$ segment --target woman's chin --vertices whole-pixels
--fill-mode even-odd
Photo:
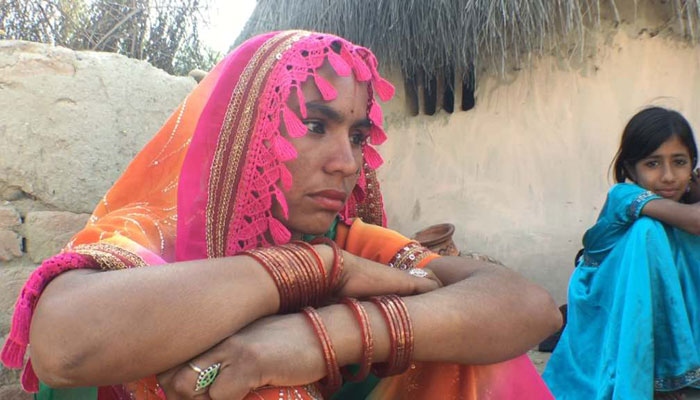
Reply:
[[[297,232],[301,232],[302,234],[311,235],[317,236],[326,234],[329,230],[331,228],[332,224],[335,219],[335,215],[333,215],[332,218],[320,218],[316,219],[311,223],[307,223],[302,226],[299,226],[298,229],[294,229],[294,227],[288,227],[292,233]]]

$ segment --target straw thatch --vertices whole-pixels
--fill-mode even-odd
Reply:
[[[509,68],[518,68],[531,55],[564,50],[567,54],[576,51],[583,54],[586,29],[600,27],[602,18],[613,23],[621,22],[618,7],[641,6],[644,2],[663,8],[671,18],[676,32],[694,43],[700,35],[700,0],[258,0],[256,8],[235,44],[253,35],[267,31],[298,28],[334,33],[372,49],[383,64],[389,64],[399,68],[407,79],[423,78],[428,85],[430,77],[454,74],[469,82],[469,74],[486,69],[496,69],[503,73]]]

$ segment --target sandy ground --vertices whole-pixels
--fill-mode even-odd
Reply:
[[[541,375],[551,355],[551,353],[540,352],[535,350],[528,351],[528,355],[532,361],[536,368]],[[688,389],[681,392],[685,395],[685,400],[700,400],[700,390]]]
[[[540,352],[535,350],[528,351],[528,355],[532,361],[536,368],[539,374],[542,374],[544,370],[548,360],[551,355],[551,353]]]

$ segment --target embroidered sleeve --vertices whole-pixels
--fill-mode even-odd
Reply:
[[[637,196],[627,207],[627,214],[633,221],[638,219],[644,206],[648,201],[661,197],[648,190]]]
[[[618,183],[611,188],[596,224],[587,230],[583,238],[584,251],[584,263],[589,266],[594,266],[598,265],[632,224],[640,217],[645,205],[650,201],[661,197],[635,184],[627,183]]]
[[[392,259],[389,264],[390,267],[402,270],[408,270],[412,268],[417,268],[420,262],[430,255],[431,251],[416,241],[411,241],[399,250],[399,251]]]
[[[91,244],[79,245],[72,248],[71,252],[89,256],[93,258],[99,265],[102,270],[115,270],[146,266],[147,264],[141,257],[133,253],[123,249],[117,246],[106,243],[95,243]]]
[[[635,184],[629,183],[620,183],[615,185],[610,189],[606,203],[600,216],[613,224],[619,224],[622,226],[628,226],[639,218],[644,206],[650,201],[661,197]]]

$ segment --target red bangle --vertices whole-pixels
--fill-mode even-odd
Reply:
[[[342,273],[344,260],[343,259],[342,252],[336,242],[326,237],[320,237],[313,240],[310,244],[325,244],[329,245],[332,249],[334,254],[334,259],[332,267],[330,272],[328,276],[328,292],[331,293],[334,291],[339,281],[340,277]]]
[[[395,375],[405,372],[409,368],[412,357],[414,339],[412,325],[406,306],[402,299],[396,295],[388,295],[384,296],[369,298],[379,309],[387,324],[390,336],[390,352],[389,357],[386,363],[375,364],[373,368],[373,372],[380,377]]]
[[[317,336],[321,344],[325,363],[326,363],[327,376],[318,383],[325,397],[329,397],[341,387],[342,380],[335,352],[331,341],[327,331],[317,311],[311,307],[305,307],[302,311],[310,321]]]
[[[282,265],[288,265],[292,268],[285,268],[292,276],[292,290],[294,294],[294,306],[291,311],[297,310],[303,306],[309,305],[309,298],[312,291],[310,281],[305,269],[304,260],[298,253],[297,249],[293,248],[288,245],[283,245],[278,247],[279,255]]]
[[[240,253],[240,255],[247,255],[263,266],[263,267],[272,278],[278,291],[279,299],[279,310],[282,311],[287,308],[287,300],[289,296],[286,292],[287,288],[278,268],[274,268],[271,264],[272,262],[264,252],[245,251]]]
[[[301,251],[298,253],[306,259],[307,272],[311,277],[310,282],[313,288],[313,299],[308,305],[316,306],[320,304],[323,299],[327,296],[327,292],[325,282],[325,271],[321,257],[312,245],[302,241],[294,241],[289,244],[296,245]],[[306,252],[303,251],[304,248]]]
[[[360,302],[353,298],[346,297],[346,298],[341,299],[341,302],[351,308],[360,326],[362,337],[363,352],[358,373],[353,376],[345,367],[341,371],[346,379],[354,382],[363,381],[369,374],[371,368],[373,355],[373,349],[374,343],[368,315],[365,309]]]
[[[319,305],[326,295],[325,284],[325,275],[322,262],[312,246],[305,243],[305,246],[295,243],[287,245],[294,247],[296,251],[294,253],[297,258],[300,259],[306,277],[308,289],[307,295],[308,301],[302,304],[302,306],[310,305],[313,306]]]
[[[293,241],[290,243],[296,244],[305,248],[313,255],[317,262],[317,265],[321,274],[325,277],[326,273],[323,262],[320,256],[314,247],[310,244],[306,242],[302,241]]]
[[[389,331],[390,345],[390,352],[386,363],[376,363],[372,368],[372,372],[379,377],[390,376],[391,368],[395,363],[395,355],[397,348],[397,335],[396,328],[385,306],[380,299],[380,297],[371,297],[369,300],[377,306],[385,320]]]
[[[412,322],[409,315],[407,307],[402,298],[396,295],[392,295],[394,298],[394,303],[399,311],[406,335],[406,341],[403,358],[400,361],[399,369],[403,372],[409,368],[412,360],[414,348],[414,336]]]
[[[408,314],[404,304],[400,297],[395,295],[388,295],[382,299],[393,315],[395,323],[400,327],[397,342],[397,350],[395,362],[393,369],[393,374],[399,374],[406,371],[409,367],[412,354],[412,327],[408,318]]]
[[[264,252],[275,261],[276,265],[284,279],[288,295],[285,309],[280,309],[281,312],[292,312],[299,309],[301,301],[300,302],[302,288],[300,282],[300,278],[298,275],[297,266],[294,260],[288,259],[287,255],[283,253],[282,249],[275,247],[272,247],[264,250]]]
[[[327,294],[326,275],[320,258],[310,245],[290,244],[260,249],[253,249],[245,251],[239,254],[251,256],[263,266],[272,278],[278,290],[280,299],[279,313],[284,313],[298,311],[302,306],[319,304]]]

